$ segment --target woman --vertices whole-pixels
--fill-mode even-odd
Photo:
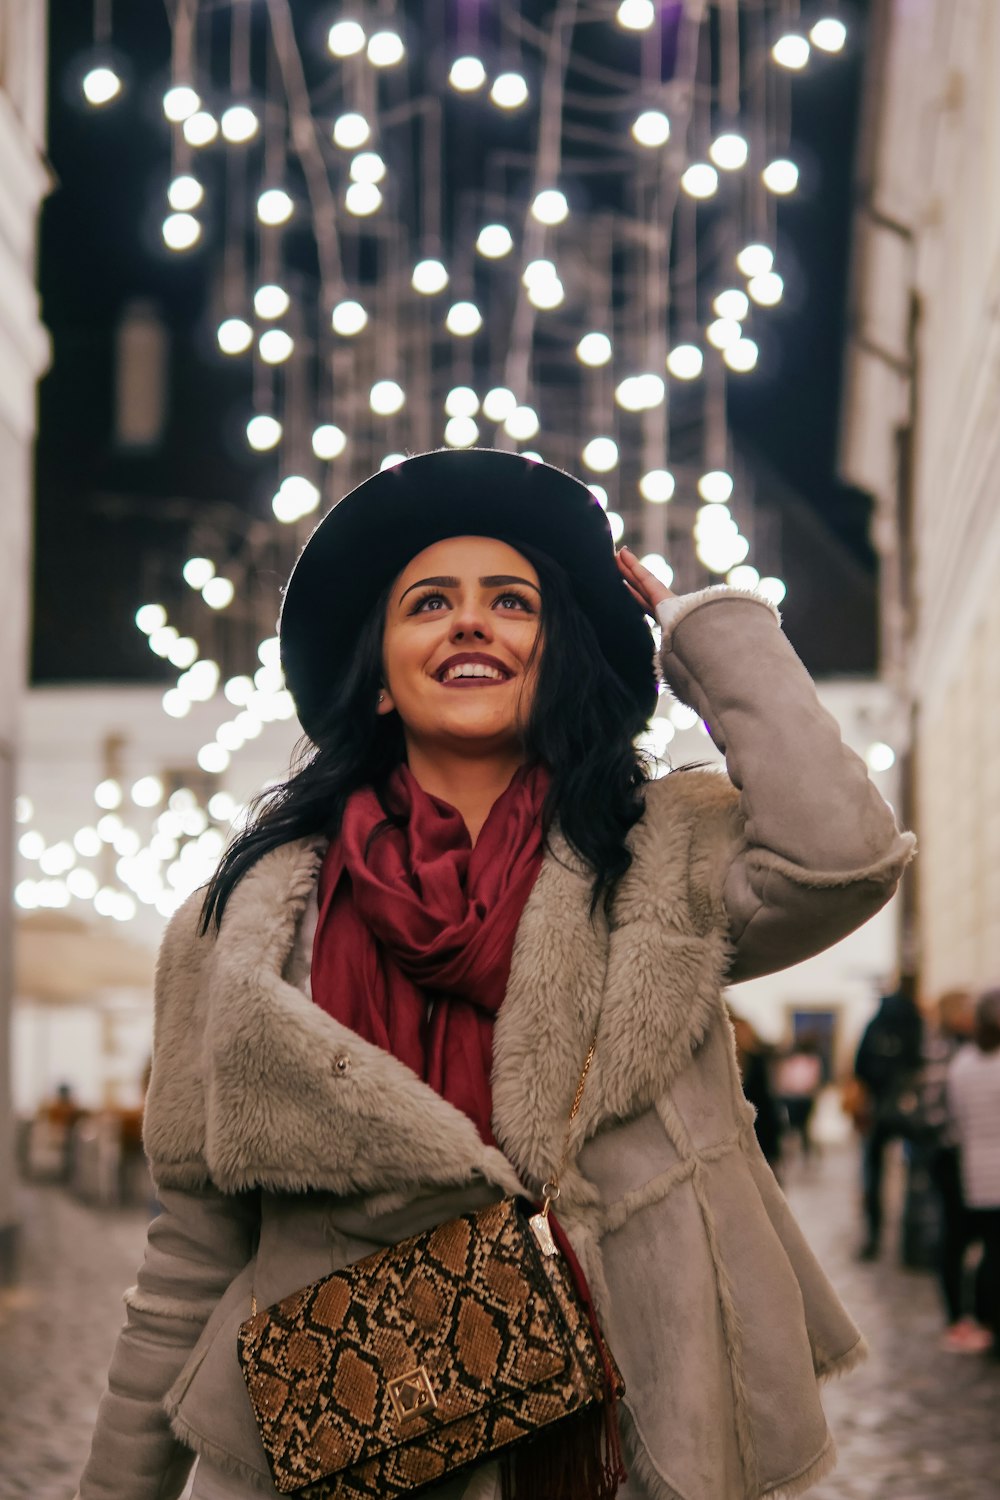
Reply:
[[[315,750],[230,847],[214,880],[173,918],[160,955],[146,1145],[162,1203],[115,1355],[81,1492],[84,1500],[169,1500],[198,1456],[197,1500],[274,1494],[234,1350],[253,1293],[261,1307],[362,1256],[511,1191],[537,1192],[558,1161],[581,1063],[598,1022],[598,1043],[561,1180],[560,1219],[581,1260],[625,1382],[626,1500],[751,1500],[803,1491],[834,1461],[815,1381],[858,1361],[864,1344],[807,1248],[760,1153],[740,1087],[720,985],[793,963],[839,939],[887,901],[912,848],[818,700],[766,600],[721,589],[676,599],[626,551],[615,558],[605,518],[583,483],[515,455],[473,450],[421,454],[371,478],[332,510],[307,544],[289,583],[280,623],[285,676]],[[633,744],[657,700],[651,641],[643,613],[659,615],[663,677],[709,723],[730,775],[697,769],[650,781]],[[469,1500],[498,1493],[495,1467],[426,1491],[431,1500]]]

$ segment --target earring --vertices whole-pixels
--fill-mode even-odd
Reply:
[[[384,691],[380,691],[378,695],[378,704],[380,705],[384,702],[385,696]]]

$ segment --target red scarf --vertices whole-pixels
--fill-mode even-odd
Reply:
[[[387,805],[406,825],[384,827],[386,813],[372,789],[364,787],[349,797],[339,837],[331,843],[319,876],[319,916],[312,957],[313,999],[334,1018],[403,1062],[442,1096],[473,1119],[483,1139],[491,1144],[491,1073],[493,1024],[506,990],[517,924],[542,862],[541,813],[549,778],[542,768],[521,769],[492,808],[474,847],[459,811],[421,789],[406,766],[399,767],[389,779]]]

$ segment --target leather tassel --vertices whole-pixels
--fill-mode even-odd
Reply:
[[[613,1500],[625,1475],[617,1442],[617,1422],[613,1421],[615,1436],[609,1444],[608,1406],[606,1402],[555,1424],[548,1430],[510,1450],[501,1464],[501,1493],[504,1500]]]
[[[548,1222],[560,1251],[566,1261],[589,1320],[602,1367],[602,1401],[573,1416],[560,1421],[527,1442],[519,1444],[506,1455],[500,1466],[502,1500],[613,1500],[627,1475],[622,1452],[618,1416],[620,1392],[601,1332],[588,1282],[568,1237],[554,1215],[550,1214]]]

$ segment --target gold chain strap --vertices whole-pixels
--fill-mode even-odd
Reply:
[[[540,1217],[547,1218],[553,1201],[557,1200],[560,1195],[559,1179],[568,1161],[572,1128],[579,1111],[583,1096],[587,1079],[596,1050],[598,1035],[596,1030],[587,1053],[567,1122],[566,1132],[556,1172],[542,1186],[543,1204]]]

